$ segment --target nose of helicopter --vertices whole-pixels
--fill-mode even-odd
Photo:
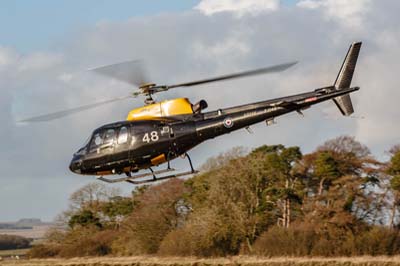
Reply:
[[[82,162],[81,158],[77,156],[74,156],[69,166],[69,169],[73,172],[77,174],[81,174],[81,170]]]

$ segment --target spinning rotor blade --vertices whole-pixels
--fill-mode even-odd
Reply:
[[[158,86],[167,90],[170,89],[178,87],[185,87],[198,85],[208,83],[226,80],[256,75],[270,73],[274,73],[283,71],[287,69],[296,64],[297,64],[297,61],[293,62],[291,62],[283,64],[276,65],[264,68],[242,72],[231,74],[221,76],[207,79],[178,84],[163,86]]]
[[[131,95],[112,99],[104,101],[86,105],[74,108],[64,110],[52,113],[39,116],[37,116],[25,119],[18,121],[19,122],[43,122],[52,120],[56,119],[76,113],[86,110],[98,107],[99,106],[118,101],[123,100],[130,98],[134,98],[138,95],[134,94],[133,96]]]
[[[269,67],[226,75],[207,79],[171,85],[156,85],[148,82],[143,71],[143,65],[141,61],[136,60],[134,61],[128,61],[111,65],[90,69],[91,71],[120,80],[139,87],[139,90],[135,91],[132,95],[121,97],[73,108],[52,113],[21,120],[17,122],[42,122],[56,119],[76,113],[114,102],[130,98],[134,98],[140,95],[149,96],[151,101],[151,94],[179,87],[188,87],[208,83],[232,79],[262,74],[280,72],[285,70],[298,63],[297,62],[293,62],[271,66]]]
[[[110,65],[89,69],[89,71],[93,71],[99,74],[116,79],[135,86],[139,87],[144,84],[148,83],[143,66],[142,61],[138,60],[132,60]]]

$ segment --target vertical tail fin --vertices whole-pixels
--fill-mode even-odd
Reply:
[[[350,87],[355,68],[362,43],[360,42],[356,42],[351,45],[348,51],[344,61],[334,84],[334,88],[337,90],[345,89]],[[351,115],[354,111],[351,99],[349,94],[337,97],[333,100],[343,115],[347,116]]]

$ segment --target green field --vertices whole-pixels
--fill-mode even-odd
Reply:
[[[167,265],[172,266],[240,266],[298,266],[326,266],[343,265],[374,266],[372,265],[385,266],[400,265],[400,257],[361,257],[339,258],[287,258],[283,257],[275,258],[245,257],[216,258],[208,259],[202,259],[190,257],[181,258],[177,257],[103,257],[99,258],[84,258],[62,259],[27,260],[7,260],[0,262],[0,265],[13,265],[40,266],[55,265],[62,266],[66,265],[85,266],[109,266],[113,265],[126,266],[130,265],[139,266],[163,266]]]

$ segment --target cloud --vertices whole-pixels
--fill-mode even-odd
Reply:
[[[20,62],[18,62],[19,65],[18,70],[21,71],[42,71],[46,69],[52,68],[62,63],[63,59],[62,55],[53,53],[39,52],[31,54],[30,54],[26,56],[22,57]]]
[[[339,22],[343,25],[349,27],[361,27],[363,22],[363,18],[370,10],[372,0],[354,0],[350,1],[346,0],[302,0],[297,3],[298,7],[309,9],[321,9],[323,13],[326,17],[326,19],[330,19],[335,20]]]
[[[198,5],[193,8],[196,9],[206,15],[211,15],[222,12],[231,12],[235,14],[240,17],[247,14],[258,14],[264,12],[269,12],[278,10],[280,5],[280,0],[202,0]]]
[[[16,52],[12,49],[4,47],[3,48],[0,44],[0,70],[2,70],[6,67],[12,64],[16,63],[17,59],[18,61],[18,56]]]

